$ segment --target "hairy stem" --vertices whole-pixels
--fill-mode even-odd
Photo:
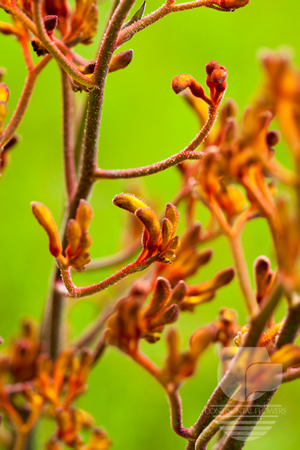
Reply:
[[[182,412],[181,399],[179,394],[174,385],[170,384],[166,386],[166,392],[169,402],[170,406],[171,418],[171,425],[174,432],[180,436],[186,439],[190,439],[194,440],[194,438],[190,430],[190,429],[184,427],[182,423]]]
[[[104,280],[99,283],[89,286],[85,287],[77,287],[73,284],[70,272],[70,269],[65,270],[61,270],[62,278],[66,288],[72,297],[78,298],[83,297],[89,296],[102,291],[115,284],[123,279],[129,275],[143,270],[149,266],[157,258],[158,254],[157,254],[141,262],[134,262],[117,272],[108,278]]]
[[[238,414],[240,409],[241,404],[239,404],[234,407],[230,409],[230,408],[227,404],[221,412],[208,426],[199,436],[196,442],[195,446],[195,450],[205,450],[208,443],[214,436],[218,431],[224,422],[228,422],[236,420]]]
[[[130,39],[137,33],[143,30],[153,24],[167,15],[176,12],[193,9],[205,6],[208,7],[212,7],[215,2],[212,0],[198,0],[190,2],[174,5],[172,1],[166,1],[166,3],[155,11],[136,22],[130,26],[121,31],[118,38],[117,45],[118,47],[125,42]],[[218,9],[222,11],[219,7]]]
[[[114,170],[108,170],[96,169],[94,176],[96,179],[100,179],[104,178],[108,179],[123,178],[137,178],[150,175],[156,173],[163,171],[185,160],[198,160],[202,158],[202,152],[195,152],[195,151],[205,139],[212,129],[217,117],[218,110],[218,106],[212,105],[214,106],[209,106],[207,122],[205,124],[198,134],[188,146],[180,152],[162,161],[146,166],[132,169]]]
[[[220,450],[239,450],[245,446],[247,439],[265,411],[265,409],[273,397],[277,390],[274,390],[269,392],[265,392],[261,397],[253,401],[252,405],[248,407],[245,413],[240,416],[232,430],[222,446],[221,445]],[[242,426],[247,422],[250,424],[246,427]],[[242,440],[236,439],[240,436],[242,436]],[[253,417],[253,408],[255,408],[255,413]]]
[[[6,145],[14,135],[23,119],[30,101],[35,85],[38,76],[41,71],[48,63],[51,59],[51,55],[47,55],[28,73],[23,90],[16,108],[9,122],[0,137],[0,148]]]
[[[228,239],[231,252],[234,262],[237,273],[240,288],[244,298],[247,307],[248,313],[252,316],[258,312],[258,305],[255,298],[253,288],[252,289],[249,273],[247,266],[242,244],[241,240],[240,233],[232,236]]]
[[[73,64],[73,63],[69,61],[49,37],[45,29],[42,16],[42,0],[34,0],[33,4],[34,6],[34,11],[35,21],[39,35],[38,36],[47,50],[57,62],[63,70],[71,76],[75,80],[79,83],[89,88],[93,88],[94,85],[88,77],[86,77],[79,72]]]

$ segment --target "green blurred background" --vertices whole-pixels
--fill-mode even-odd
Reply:
[[[121,49],[134,48],[134,59],[126,70],[108,75],[99,150],[99,165],[103,168],[119,168],[136,167],[158,161],[182,149],[197,132],[197,121],[180,97],[175,96],[171,88],[171,80],[176,74],[189,73],[204,84],[205,64],[214,58],[226,66],[229,74],[226,96],[236,98],[241,112],[256,92],[262,75],[256,54],[261,47],[276,48],[285,44],[295,50],[295,62],[300,62],[299,20],[300,0],[251,0],[248,6],[233,13],[224,13],[203,8],[171,15],[136,36]],[[1,180],[0,209],[1,236],[0,333],[7,344],[11,335],[17,332],[20,321],[23,316],[41,317],[48,288],[53,259],[49,253],[45,233],[37,224],[31,212],[30,202],[34,200],[46,203],[59,224],[65,201],[61,149],[61,109],[59,72],[53,60],[39,78],[28,112],[19,130],[23,141],[12,151],[10,164]],[[106,429],[116,450],[125,449],[183,449],[186,443],[171,431],[168,405],[161,388],[142,370],[112,347],[90,376],[88,393],[77,403],[94,415],[98,425]],[[126,214],[112,205],[112,198],[117,193],[130,190],[136,183],[120,181],[100,181],[95,187],[91,201],[94,211],[91,233],[93,237],[92,257],[109,255],[120,248],[121,231]],[[281,387],[272,402],[286,409],[286,414],[278,417],[276,426],[263,437],[246,445],[250,449],[294,449],[299,441],[299,409],[300,397],[299,382]],[[218,359],[216,349],[211,348],[202,359],[197,375],[185,384],[182,390],[185,426],[192,426],[217,383]],[[240,325],[246,322],[245,310],[236,281],[220,291],[213,303],[198,307],[195,313],[182,315],[179,324],[185,345],[194,330],[215,318],[221,306],[234,307],[238,310]],[[8,105],[11,114],[14,110],[26,75],[19,44],[9,37],[0,36],[1,54],[0,65],[7,68],[5,80],[11,93]],[[264,253],[274,261],[269,233],[263,219],[248,224],[242,236],[250,272],[254,259]],[[179,185],[179,175],[173,167],[166,172],[141,180],[143,192],[155,201],[159,209],[174,196]],[[69,305],[70,333],[75,337],[99,312],[109,297],[105,294]],[[212,245],[214,252],[213,261],[195,277],[194,282],[206,279],[217,270],[232,264],[226,240],[222,238]],[[109,274],[109,269],[77,276],[74,281],[79,285],[99,281]],[[142,349],[159,364],[165,351],[163,340],[154,346],[145,343]],[[283,143],[277,147],[277,156],[285,165],[290,163],[288,151]],[[105,22],[110,4],[107,0],[100,5],[100,31]],[[39,431],[39,449],[45,437],[52,429],[52,425],[46,421]],[[86,58],[93,59],[96,45],[78,49]],[[147,14],[160,6],[160,2],[149,0],[146,7]],[[278,321],[284,316],[284,304],[277,311]],[[207,213],[202,209],[199,221],[206,221]],[[120,289],[110,288],[111,295],[119,295]],[[0,20],[7,20],[7,15],[1,11]]]

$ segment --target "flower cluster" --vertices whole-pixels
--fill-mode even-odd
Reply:
[[[60,267],[66,269],[64,268],[72,267],[79,271],[83,270],[85,265],[90,261],[90,257],[88,251],[92,243],[92,239],[88,231],[89,226],[92,219],[92,210],[90,206],[85,200],[81,200],[77,209],[76,218],[68,220],[67,235],[68,245],[66,249],[66,256],[63,255],[63,249],[55,222],[51,213],[47,207],[41,203],[35,202],[32,203],[32,211],[39,223],[45,230],[48,235],[49,241],[49,248],[50,252],[56,259]]]

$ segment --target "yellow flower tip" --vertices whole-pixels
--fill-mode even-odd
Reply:
[[[206,350],[206,349],[211,343],[216,341],[218,332],[217,327],[213,326],[213,324],[210,324],[210,325],[200,328],[196,331],[193,334],[190,339],[190,343],[191,353],[196,356],[198,356]]]
[[[93,216],[93,212],[91,207],[88,202],[82,199],[81,198],[76,214],[76,220],[80,226],[82,233],[83,233],[87,232]]]
[[[50,211],[46,206],[41,203],[37,202],[32,202],[31,204],[33,213],[39,223],[45,230],[48,235],[49,241],[49,248],[50,252],[53,256],[57,258],[62,252],[62,244],[61,244],[57,228],[54,220],[52,215]]]
[[[176,94],[180,93],[184,90],[188,88],[190,89],[193,95],[199,98],[203,98],[205,94],[204,95],[204,90],[202,86],[191,76],[187,74],[183,74],[177,76],[173,78],[172,83],[172,88]]]
[[[4,83],[0,83],[0,102],[7,102],[9,98],[9,94],[10,94],[9,90],[6,84]]]
[[[70,258],[74,257],[77,253],[79,249],[80,241],[82,235],[82,231],[80,226],[78,222],[76,220],[72,219],[71,219],[68,224],[67,233],[67,237],[69,245],[68,246],[66,250],[66,254],[68,258]]]
[[[168,246],[173,236],[174,232],[174,228],[170,220],[166,218],[164,218],[162,222],[162,241],[160,247],[160,251],[163,252]]]
[[[289,368],[293,366],[298,366],[300,363],[300,347],[292,344],[286,344],[277,351],[272,355],[271,356],[271,362],[274,364],[282,364],[282,370],[283,372],[287,370]]]
[[[135,195],[131,194],[128,194],[122,193],[117,195],[116,195],[113,200],[113,204],[118,207],[126,210],[132,213],[135,213],[137,209],[143,208],[147,208],[148,206],[142,200],[138,199]]]
[[[175,233],[179,220],[180,216],[178,211],[176,207],[173,204],[169,203],[168,203],[166,207],[165,216],[172,224],[173,225],[174,233]]]

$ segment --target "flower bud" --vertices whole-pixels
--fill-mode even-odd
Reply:
[[[127,50],[122,52],[121,52],[114,56],[111,61],[109,68],[109,73],[117,71],[125,68],[131,63],[133,56],[133,50]]]
[[[113,202],[114,205],[133,213],[137,210],[141,208],[147,208],[147,205],[142,201],[136,197],[132,194],[125,194],[121,193],[123,194],[119,194],[114,197]]]
[[[176,94],[178,94],[184,90],[188,88],[190,89],[193,95],[199,98],[204,98],[205,96],[204,90],[202,86],[191,76],[187,74],[182,74],[184,75],[179,75],[173,78],[172,83],[172,88]]]
[[[56,28],[58,24],[58,16],[54,15],[48,15],[43,18],[44,25],[47,32],[49,33],[53,32]]]
[[[147,318],[157,313],[163,306],[170,295],[171,293],[171,288],[169,282],[164,278],[160,277],[158,278],[157,278],[152,297],[149,303],[143,311],[143,315],[146,319]]]
[[[49,248],[50,252],[54,257],[58,257],[62,252],[62,244],[61,244],[57,228],[52,215],[50,211],[46,206],[41,203],[35,202],[31,203],[33,213],[40,224],[45,230],[48,235],[49,241]]]
[[[88,202],[82,199],[81,198],[76,214],[76,220],[80,226],[82,233],[86,233],[88,229],[93,216],[93,212],[91,207],[88,203]]]

